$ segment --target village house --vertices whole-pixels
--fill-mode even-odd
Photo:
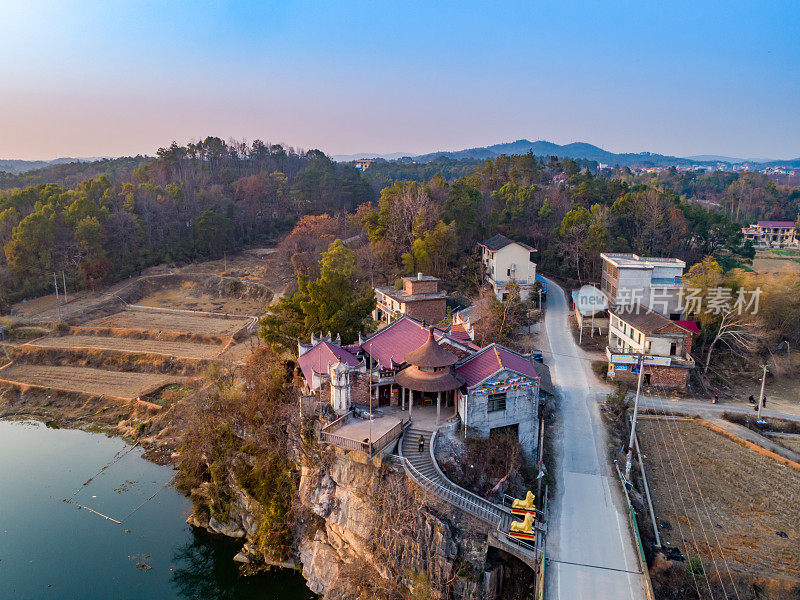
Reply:
[[[748,227],[741,228],[745,240],[757,246],[774,247],[780,247],[796,245],[800,244],[800,239],[797,234],[794,221],[759,221],[755,224],[752,224]]]
[[[465,336],[462,340],[440,328],[425,325],[405,314],[370,336],[348,346],[337,345],[330,336],[314,337],[311,344],[298,343],[300,371],[304,380],[304,393],[315,395],[318,401],[329,402],[338,414],[346,415],[354,404],[370,404],[373,408],[400,411],[413,421],[415,412],[434,418],[436,424],[457,416],[471,435],[489,436],[497,432],[514,432],[526,452],[535,452],[540,398],[540,376],[529,355],[520,354],[496,344],[481,349]]]
[[[509,282],[514,282],[519,285],[521,300],[527,300],[534,288],[536,281],[536,264],[533,259],[536,250],[521,242],[516,242],[501,234],[497,234],[479,245],[482,250],[482,263],[484,267],[486,280],[499,300],[504,301],[506,296],[505,285]]]
[[[681,298],[683,279],[683,272],[686,266],[684,261],[674,258],[644,257],[630,253],[601,253],[603,264],[601,282],[601,290],[607,296],[609,305],[620,307],[643,305],[664,316],[673,319],[679,319],[682,313]]]
[[[430,323],[438,323],[446,317],[446,295],[439,290],[439,278],[428,276],[419,273],[415,276],[402,278],[402,287],[399,289],[389,286],[375,288],[376,307],[373,312],[373,319],[388,324],[404,315]]]
[[[689,371],[696,365],[691,355],[693,339],[692,334],[698,332],[696,324],[690,321],[673,321],[644,307],[639,311],[631,311],[624,309],[610,309],[608,344],[606,351],[608,362],[608,375],[612,380],[636,384],[638,378],[640,361],[643,355],[643,385],[669,388],[686,389],[689,379]]]

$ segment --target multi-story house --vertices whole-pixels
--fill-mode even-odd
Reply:
[[[796,224],[791,221],[758,221],[756,224],[752,224],[748,227],[742,228],[742,233],[746,241],[750,241],[754,245],[772,247],[780,247],[796,245],[800,244],[800,239],[797,234],[796,229]]]
[[[434,324],[438,323],[446,317],[446,295],[438,289],[440,279],[420,273],[413,277],[403,277],[401,290],[388,286],[375,288],[376,306],[373,312],[374,319],[388,324],[402,316],[407,315],[419,320]]]
[[[603,261],[601,288],[608,298],[610,305],[633,307],[643,305],[668,318],[679,319],[682,313],[681,302],[681,294],[685,262],[675,258],[644,257],[629,253],[600,253]]]
[[[503,301],[507,293],[505,289],[506,283],[513,282],[519,285],[522,300],[527,300],[533,290],[536,279],[536,264],[534,260],[535,249],[523,243],[514,241],[503,235],[497,234],[479,245],[482,249],[482,262],[484,266],[486,279],[498,299]]]
[[[615,380],[636,383],[639,372],[641,357],[643,357],[643,384],[647,386],[659,386],[671,388],[684,388],[688,385],[689,370],[694,367],[694,360],[691,355],[692,343],[692,334],[698,332],[693,322],[675,322],[644,307],[640,312],[630,312],[625,309],[610,310],[608,345],[606,351],[608,362],[608,375]]]

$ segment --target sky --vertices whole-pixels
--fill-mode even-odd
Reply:
[[[614,152],[649,151],[675,155],[718,154],[737,157],[794,158],[800,156],[800,14],[795,0],[762,2],[639,1],[413,2],[340,2],[154,1],[7,0],[0,9],[0,158],[39,159],[150,154],[174,140],[181,144],[210,135],[249,141],[256,139],[334,154],[407,152],[421,153],[481,146],[524,138],[565,143],[584,140]]]

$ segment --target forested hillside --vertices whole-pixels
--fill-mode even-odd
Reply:
[[[328,214],[336,218],[303,225],[292,239],[299,240],[313,229],[316,241],[327,238],[316,229],[328,222],[338,230],[327,232],[331,240],[341,233],[341,218],[347,216],[368,234],[370,244],[359,251],[359,263],[375,282],[392,282],[400,273],[430,272],[454,283],[472,285],[479,280],[475,262],[468,257],[479,240],[499,232],[535,246],[541,270],[586,282],[599,279],[599,251],[623,251],[682,257],[690,266],[709,254],[728,268],[752,256],[752,249],[742,245],[739,226],[755,218],[795,219],[800,191],[776,185],[765,176],[752,173],[680,173],[673,169],[656,175],[634,175],[627,169],[597,171],[597,163],[567,159],[540,159],[530,154],[500,157],[485,161],[440,159],[425,164],[377,161],[362,174],[351,166],[336,163],[317,150],[302,152],[257,141],[249,145],[209,137],[200,142],[160,149],[153,160],[141,157],[62,165],[5,178],[14,188],[0,192],[0,281],[4,303],[46,291],[54,271],[64,270],[73,287],[104,284],[158,263],[213,257],[256,243],[274,242],[303,216]],[[293,262],[301,272],[316,261],[325,245],[309,244],[315,251]]]
[[[450,181],[438,175],[426,181],[398,181],[383,190],[377,206],[361,206],[356,217],[368,234],[372,251],[371,269],[382,279],[389,281],[398,273],[429,272],[447,278],[456,276],[451,267],[466,264],[459,258],[473,249],[477,241],[499,232],[538,248],[538,262],[543,271],[585,281],[599,280],[599,251],[637,252],[645,255],[676,256],[691,264],[710,254],[729,265],[752,255],[752,249],[742,245],[739,225],[725,217],[673,192],[664,185],[595,175],[570,159],[543,161],[529,154],[487,160],[472,173]]]
[[[61,181],[80,176],[82,168],[103,168],[103,163],[111,162],[120,168],[73,186],[47,183],[0,192],[0,243],[5,247],[0,266],[3,304],[46,291],[54,272],[64,270],[73,286],[95,285],[122,277],[153,264],[215,256],[266,240],[291,227],[299,215],[349,211],[374,197],[368,182],[354,168],[334,163],[318,150],[301,153],[256,141],[251,144],[229,144],[212,136],[198,143],[160,149],[157,158],[135,167],[136,159],[66,166]],[[49,176],[37,171],[23,176]]]

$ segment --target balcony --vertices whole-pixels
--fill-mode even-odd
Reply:
[[[647,354],[644,359],[645,366],[670,366],[688,368],[694,368],[695,362],[691,355],[680,355],[660,356]],[[608,361],[614,364],[637,364],[640,359],[640,354],[624,350],[620,347],[610,345],[606,347],[606,354]]]

